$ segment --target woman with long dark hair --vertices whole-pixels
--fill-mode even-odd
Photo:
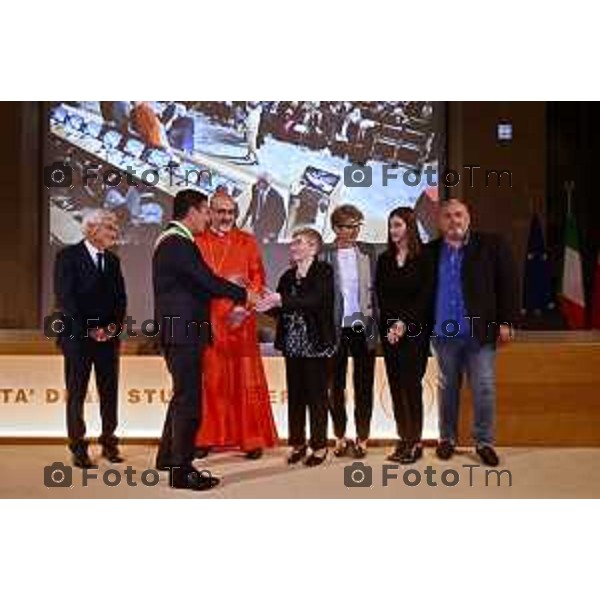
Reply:
[[[408,207],[398,207],[388,215],[388,246],[378,259],[375,281],[376,290],[380,312],[380,329],[386,369],[393,405],[394,414],[399,439],[389,460],[406,464],[416,462],[422,455],[421,437],[423,424],[422,379],[425,373],[429,351],[429,338],[425,321],[432,295],[432,270],[422,251],[422,246],[413,209]]]

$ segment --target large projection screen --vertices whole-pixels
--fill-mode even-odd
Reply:
[[[87,211],[102,207],[114,211],[119,218],[121,234],[117,251],[121,258],[129,296],[128,313],[139,323],[152,317],[151,257],[155,237],[170,219],[172,199],[178,190],[191,186],[209,194],[224,188],[235,198],[239,212],[238,226],[258,234],[270,286],[287,266],[289,238],[296,227],[310,226],[319,230],[327,243],[333,239],[329,215],[338,204],[353,203],[365,214],[361,240],[383,245],[387,239],[386,220],[391,209],[402,205],[415,207],[424,241],[433,235],[432,215],[438,200],[438,174],[445,163],[445,103],[421,101],[142,101],[62,101],[46,106],[47,131],[44,161],[45,209],[47,213],[44,251],[43,311],[47,315],[53,308],[52,265],[58,249],[81,240],[81,222]],[[266,219],[257,230],[247,215],[255,184],[264,177],[280,205],[280,219]]]

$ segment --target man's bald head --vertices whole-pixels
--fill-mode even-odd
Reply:
[[[450,242],[459,242],[463,241],[470,227],[470,211],[466,202],[459,199],[451,199],[440,203],[439,216],[439,229],[446,240]]]

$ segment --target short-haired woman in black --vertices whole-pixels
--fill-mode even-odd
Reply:
[[[388,248],[379,256],[376,272],[375,283],[380,313],[380,329],[387,375],[399,439],[392,454],[388,456],[388,460],[406,464],[416,462],[422,455],[421,437],[423,424],[422,379],[425,373],[429,351],[429,336],[426,323],[427,313],[432,293],[432,271],[429,262],[424,257],[414,212],[410,207],[400,207],[393,210],[388,217]]]
[[[328,382],[328,362],[335,351],[334,296],[334,282],[332,266],[316,258],[322,247],[322,238],[318,232],[308,227],[296,231],[293,235],[290,247],[290,256],[293,266],[284,273],[279,281],[276,294],[271,294],[270,303],[279,307],[275,346],[285,357],[288,398],[288,422],[290,451],[287,460],[290,465],[303,460],[305,465],[314,466],[321,464],[327,456]],[[310,420],[310,437],[308,447],[306,439],[306,418],[307,406]]]

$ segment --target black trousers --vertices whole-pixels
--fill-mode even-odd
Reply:
[[[86,428],[84,418],[84,404],[88,389],[92,366],[94,367],[97,390],[99,395],[102,432],[99,441],[104,447],[114,447],[119,442],[114,434],[118,423],[118,390],[120,345],[118,341],[98,342],[91,339],[86,339],[75,343],[68,343],[62,346],[64,357],[64,369],[67,392],[67,400],[66,413],[69,447],[73,453],[84,452],[88,446],[85,440]]]
[[[308,408],[310,424],[310,436],[309,445],[314,451],[324,448],[327,443],[328,391],[327,358],[293,358],[285,357],[288,400],[288,426],[289,434],[288,441],[289,445],[298,447],[306,445],[306,413]]]
[[[197,345],[175,346],[164,347],[163,352],[167,366],[172,378],[173,394],[167,410],[158,453],[157,461],[184,468],[191,468],[195,447],[195,437],[202,420],[201,381],[202,370],[201,366],[202,348]]]
[[[426,369],[428,357],[428,340],[421,336],[417,338],[409,338],[405,337],[396,344],[390,345],[384,337],[383,344],[384,358],[398,436],[403,440],[413,443],[421,440],[423,424],[422,381]]]
[[[343,328],[338,350],[333,360],[333,370],[331,386],[331,411],[335,436],[342,439],[345,435],[347,423],[346,402],[346,383],[348,362],[349,356],[353,357],[354,415],[357,437],[361,440],[368,440],[370,433],[370,426],[373,408],[373,392],[375,361],[375,350],[369,349],[365,334],[349,328]]]

